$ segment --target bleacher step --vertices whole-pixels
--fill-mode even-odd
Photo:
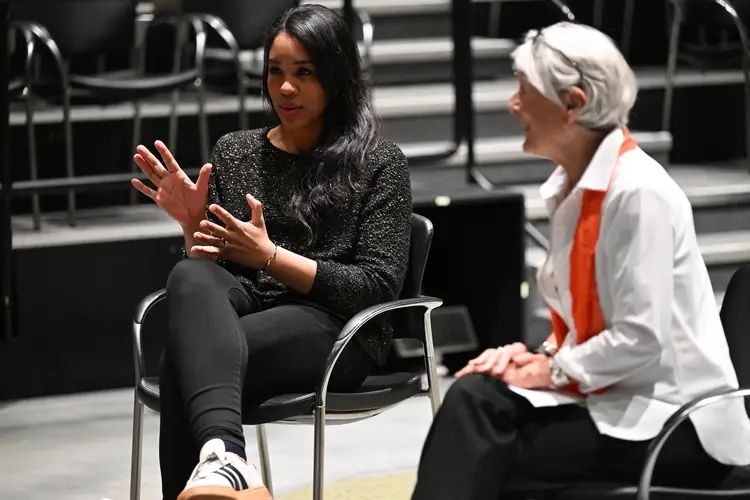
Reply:
[[[381,87],[372,89],[373,106],[377,114],[382,118],[418,116],[429,117],[453,113],[454,105],[454,91],[451,83],[433,83],[427,84]],[[517,87],[516,79],[501,79],[475,83],[473,92],[475,108],[478,113],[497,111],[507,114],[507,103]],[[74,106],[71,111],[71,121],[76,122],[85,122],[127,120],[133,119],[134,113],[132,103],[126,102],[112,105],[82,105]],[[235,96],[210,93],[206,107],[207,115],[238,113],[240,100]],[[171,109],[171,96],[164,95],[142,101],[141,117],[146,118],[163,118],[169,116]],[[39,103],[39,107],[35,112],[34,120],[36,124],[61,123],[63,118],[62,107],[53,105],[46,105]],[[195,116],[198,111],[198,104],[193,93],[182,93],[177,108],[177,115],[182,116]],[[245,98],[246,109],[250,112],[264,113],[263,101],[260,96],[252,95]],[[26,120],[25,113],[19,108],[13,107],[10,116],[10,126],[23,126]]]
[[[451,8],[451,0],[412,0],[408,2],[401,0],[353,0],[353,5],[373,15],[391,15],[396,16],[421,13],[426,12],[449,12]],[[320,4],[332,9],[339,9],[343,8],[343,0],[302,0],[305,4],[313,3]],[[495,0],[472,0],[473,3],[490,3]],[[530,1],[528,0],[502,0],[505,2]]]
[[[526,182],[532,179],[537,182],[545,181],[555,166],[547,160],[523,153],[524,135],[519,135],[490,138],[481,138],[475,141],[475,160],[482,173],[497,186]],[[644,150],[655,156],[666,156],[671,148],[671,135],[667,132],[648,132],[634,131],[633,135]],[[402,149],[407,156],[415,156],[448,149],[452,143],[447,141],[437,141],[402,145]],[[468,148],[463,145],[452,158],[432,164],[429,168],[461,168],[465,166]],[[518,189],[515,185],[510,189]]]
[[[449,36],[434,36],[432,37],[388,39],[384,40],[375,38],[371,48],[371,80],[376,86],[389,85],[400,85],[412,83],[452,81],[452,65],[453,43]],[[510,55],[516,46],[515,41],[495,38],[474,37],[471,42],[474,59],[474,76],[476,81],[511,75]],[[262,49],[254,51],[247,51],[240,54],[240,60],[244,67],[251,71],[259,73],[262,67],[263,56]],[[211,60],[231,60],[231,53],[228,49],[211,47],[206,50],[206,56]],[[360,44],[360,53],[365,56],[364,46]]]

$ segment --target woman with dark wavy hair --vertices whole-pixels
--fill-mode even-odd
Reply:
[[[183,227],[186,257],[173,268],[167,283],[169,330],[160,372],[161,398],[160,459],[164,499],[267,499],[271,498],[254,467],[246,463],[241,411],[277,394],[313,392],[321,380],[327,358],[345,321],[366,307],[398,298],[405,277],[410,236],[411,192],[406,158],[396,145],[380,139],[362,75],[358,50],[341,17],[324,7],[308,5],[288,11],[271,27],[265,48],[264,95],[277,123],[269,128],[229,133],[219,140],[195,184],[182,171],[163,142],[155,143],[162,161],[140,145],[134,160],[156,186],[155,190],[134,179],[133,184]],[[340,357],[330,383],[331,390],[344,391],[358,387],[373,367],[384,362],[389,350],[392,330],[383,322],[361,332]]]

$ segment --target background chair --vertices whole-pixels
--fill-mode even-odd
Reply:
[[[663,429],[654,439],[644,464],[639,484],[580,483],[576,484],[560,484],[532,483],[512,485],[507,492],[520,499],[553,498],[557,500],[592,500],[613,499],[662,500],[683,500],[707,498],[733,498],[750,499],[750,468],[736,468],[732,475],[718,487],[712,490],[687,488],[652,486],[651,482],[655,465],[662,447],[678,425],[688,418],[691,413],[707,405],[731,398],[750,396],[750,297],[750,265],[746,265],[735,272],[727,288],[721,311],[721,317],[733,364],[737,373],[740,389],[721,393],[708,394],[684,405],[665,424]],[[746,408],[750,406],[746,398]]]
[[[289,394],[276,396],[263,402],[257,407],[243,411],[243,424],[256,426],[262,476],[268,488],[272,491],[272,481],[266,436],[263,424],[281,421],[288,423],[314,423],[314,500],[323,500],[325,427],[327,423],[346,424],[370,418],[406,400],[423,393],[421,372],[396,372],[369,376],[357,391],[346,393],[328,393],[328,382],[340,354],[361,327],[372,319],[387,313],[394,328],[396,338],[418,340],[423,342],[428,384],[427,393],[431,401],[433,416],[439,407],[440,396],[430,318],[432,310],[443,304],[440,299],[422,296],[421,288],[433,232],[432,222],[422,216],[411,214],[411,240],[407,275],[400,299],[368,308],[354,316],[343,328],[328,359],[326,369],[317,391],[305,394]],[[166,330],[164,307],[158,307],[166,296],[166,290],[160,290],[144,298],[136,309],[133,328],[135,375],[135,389],[131,484],[131,500],[139,500],[142,444],[142,426],[144,405],[159,412],[159,379],[148,375],[146,357],[154,358],[160,350],[156,345],[145,355],[144,342],[159,344],[141,333],[144,328],[158,335]],[[417,306],[425,311],[416,311]]]
[[[33,67],[37,53],[36,40],[33,33],[22,25],[13,23],[11,27],[12,39],[16,46],[12,52],[19,55],[21,62],[18,74],[12,74],[9,80],[8,89],[8,101],[23,100],[26,119],[25,129],[26,127],[29,165],[29,176],[32,181],[38,179],[38,171],[36,153],[36,140],[33,119],[33,93],[31,89],[33,78]],[[41,214],[40,197],[38,193],[33,193],[31,201],[33,228],[37,231],[41,226]]]
[[[174,18],[165,17],[153,22],[150,16],[138,16],[136,12],[138,0],[67,0],[52,3],[16,2],[11,5],[11,19],[22,29],[32,34],[36,41],[44,46],[52,57],[58,74],[57,80],[52,82],[36,79],[33,87],[46,97],[61,100],[63,111],[65,154],[65,175],[71,178],[75,176],[71,114],[71,99],[75,97],[102,104],[132,100],[134,106],[132,151],[141,140],[141,99],[180,89],[193,88],[197,90],[202,158],[208,159],[208,135],[205,108],[205,95],[201,76],[205,36],[202,25],[195,23],[193,28],[196,32],[195,64],[190,69],[158,75],[146,75],[144,71],[146,37],[148,29],[158,23],[175,22]],[[71,62],[90,60],[112,53],[132,53],[132,66],[123,70],[97,72],[93,74],[80,74],[70,71]],[[70,225],[74,225],[76,220],[75,192],[68,191],[68,217]],[[172,105],[170,126],[176,127],[177,100]],[[170,132],[170,138],[176,138],[176,132]]]
[[[694,63],[705,57],[707,50],[711,59],[722,53],[728,53],[731,59],[735,52],[742,65],[744,80],[744,92],[745,138],[746,156],[750,159],[750,38],[744,21],[750,16],[750,4],[745,0],[713,0],[709,2],[699,2],[692,0],[669,0],[666,5],[672,7],[668,53],[665,93],[662,112],[662,123],[661,130],[670,130],[678,57],[686,58]],[[726,29],[732,27],[737,34],[738,42],[728,48],[722,42],[717,49],[692,46],[692,50],[680,49],[681,30],[686,19],[694,22],[699,18],[701,27],[705,27],[711,24],[718,25],[722,30],[723,35],[727,33]]]

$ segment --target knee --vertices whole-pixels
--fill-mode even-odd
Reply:
[[[457,379],[451,386],[445,396],[443,404],[448,406],[457,405],[462,407],[471,406],[481,406],[484,401],[496,401],[511,392],[504,382],[488,375],[482,374],[470,374]]]
[[[171,271],[168,278],[166,287],[168,293],[173,292],[178,292],[193,288],[196,284],[205,284],[213,273],[213,268],[218,265],[213,262],[197,258],[185,258],[178,262]]]

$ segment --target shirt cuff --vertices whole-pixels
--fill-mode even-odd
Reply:
[[[590,381],[570,346],[563,346],[554,356],[555,361],[561,370],[572,379],[579,383],[579,389],[584,392],[586,391]]]

